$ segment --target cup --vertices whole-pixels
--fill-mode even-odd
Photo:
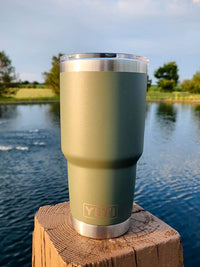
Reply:
[[[118,237],[128,231],[130,224],[130,220],[133,202],[136,173],[136,164],[142,153],[143,148],[145,113],[145,105],[147,78],[147,66],[148,60],[144,57],[119,53],[86,53],[84,54],[75,54],[62,56],[60,62],[60,92],[61,114],[61,141],[62,151],[67,160],[68,166],[68,179],[72,225],[77,232],[84,236],[99,239]]]

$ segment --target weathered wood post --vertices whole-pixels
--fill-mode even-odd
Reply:
[[[32,261],[32,267],[72,267],[76,266],[83,267],[156,267],[174,267],[183,266],[183,252],[179,233],[168,225],[139,206],[134,203],[131,218],[131,226],[128,232],[124,235],[118,238],[98,240],[84,237],[75,232],[71,225],[69,202],[65,202],[52,206],[47,206],[41,207],[35,216],[35,226],[33,234]]]

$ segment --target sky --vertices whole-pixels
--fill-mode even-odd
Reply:
[[[0,0],[0,51],[4,50],[11,60],[16,72],[22,81],[26,80],[43,82],[44,80],[42,73],[51,69],[51,57],[60,53],[66,54],[90,52],[115,52],[128,53],[145,56],[149,59],[149,75],[155,84],[156,80],[153,76],[154,71],[165,63],[175,60],[179,68],[180,81],[186,78],[192,78],[193,74],[200,69],[200,0],[36,0],[32,1],[24,0]]]

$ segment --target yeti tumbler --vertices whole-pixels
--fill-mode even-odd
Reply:
[[[146,87],[147,83],[147,66],[148,60],[144,57],[127,54],[115,53],[87,53],[83,54],[74,54],[62,56],[60,62],[60,92],[61,114],[61,141],[62,151],[67,160],[68,166],[68,179],[72,225],[77,232],[84,236],[99,239],[117,237],[128,231],[133,202],[136,171],[136,164],[142,153],[143,149],[145,110]]]

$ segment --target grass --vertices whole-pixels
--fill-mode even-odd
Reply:
[[[149,89],[147,93],[147,98],[146,96],[147,101],[153,101],[178,102],[200,102],[200,94],[193,94],[186,92],[180,91],[182,90],[178,87],[172,92],[167,92],[161,91],[159,87],[156,85],[152,85]]]
[[[0,102],[2,103],[11,102],[15,103],[20,102],[35,102],[39,101],[38,102],[42,101],[46,102],[45,101],[49,102],[47,101],[59,101],[59,96],[54,96],[52,97],[46,97],[30,98],[22,98],[6,97],[0,97]]]
[[[147,101],[163,101],[180,102],[200,102],[200,94],[192,94],[185,92],[176,91],[172,92],[163,92],[156,90],[158,91],[153,90],[149,90],[147,93]]]
[[[42,88],[44,89],[39,88],[35,89],[31,88],[21,88],[16,91],[15,91],[13,95],[6,95],[9,96],[21,99],[32,98],[30,99],[36,98],[34,99],[41,98],[50,98],[55,96],[55,94],[52,89],[48,88]]]
[[[21,102],[25,103],[25,102],[29,103],[44,102],[59,101],[59,96],[57,96],[53,95],[50,91],[50,89],[42,89],[44,90],[38,89],[23,89],[20,90],[22,95],[16,94],[16,97],[13,95],[5,97],[1,96],[0,99],[1,104],[6,103],[16,103]],[[200,103],[200,94],[192,94],[185,92],[176,91],[172,92],[165,92],[159,91],[159,88],[155,85],[152,85],[147,93],[147,98],[146,96],[147,101],[153,101],[174,102],[187,102]],[[176,89],[179,90],[179,88]],[[40,93],[42,92],[43,94]]]
[[[39,89],[27,88],[11,88],[8,94],[6,95],[0,96],[0,102],[3,103],[10,102],[8,103],[29,102],[27,103],[34,102],[39,102],[43,101],[43,102],[59,100],[59,96],[56,96],[52,89],[44,88],[45,89],[37,88]]]

